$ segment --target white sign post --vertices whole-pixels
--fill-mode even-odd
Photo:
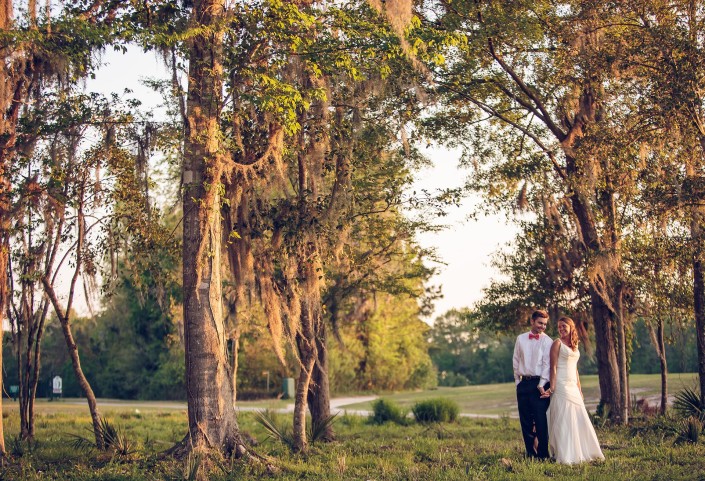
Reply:
[[[54,395],[59,395],[59,397],[62,393],[62,379],[61,377],[57,375],[52,380],[52,391]]]

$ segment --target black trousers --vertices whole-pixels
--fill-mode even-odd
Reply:
[[[519,416],[523,437],[525,444],[527,456],[545,459],[549,457],[548,446],[548,426],[546,412],[549,406],[550,401],[549,397],[542,399],[538,389],[539,379],[523,380],[517,385],[517,397]],[[534,438],[538,438],[538,449],[534,452]],[[548,389],[548,383],[545,388]]]

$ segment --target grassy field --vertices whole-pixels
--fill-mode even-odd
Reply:
[[[447,397],[457,402],[462,413],[485,415],[513,415],[517,413],[515,387],[513,383],[470,386],[455,388],[439,388],[433,391],[408,392],[395,394],[383,395],[384,399],[389,399],[404,407],[409,407],[421,399],[425,399],[429,397]],[[630,386],[633,396],[637,398],[652,398],[660,396],[660,375],[630,375]],[[599,401],[599,392],[598,379],[596,375],[580,377],[586,405],[592,411]],[[697,382],[697,374],[669,374],[669,391],[673,393],[685,387],[694,387]],[[344,406],[347,408],[357,410],[371,410],[371,401]]]
[[[256,443],[252,449],[277,469],[272,473],[264,463],[251,461],[217,461],[207,474],[201,467],[201,478],[215,481],[268,479],[277,480],[490,480],[589,479],[611,481],[627,479],[642,480],[705,480],[705,442],[693,443],[677,442],[678,420],[670,418],[637,419],[628,427],[598,427],[597,432],[606,458],[604,462],[572,466],[526,461],[522,455],[523,448],[518,420],[505,415],[497,419],[462,418],[457,423],[438,425],[371,425],[365,417],[343,414],[335,422],[337,441],[327,444],[314,444],[308,454],[292,454],[283,443],[269,438],[250,412],[241,412],[239,419],[242,430]],[[182,439],[186,431],[186,415],[181,403],[102,401],[101,411],[133,444],[130,455],[124,456],[82,450],[72,446],[77,435],[90,438],[88,413],[85,404],[73,404],[68,401],[38,404],[36,443],[30,444],[17,441],[19,426],[15,405],[6,399],[4,418],[6,445],[11,456],[10,463],[0,470],[0,480],[120,481],[187,480],[195,461],[163,459],[158,454]],[[383,396],[404,403],[441,395],[463,402],[461,411],[476,412],[482,407],[491,412],[490,403],[509,402],[506,397],[512,394],[511,385],[492,385]],[[651,389],[654,380],[633,376],[632,388]],[[290,422],[290,415],[278,414],[281,422]],[[679,382],[672,378],[672,390],[677,390]],[[586,392],[594,381],[585,378]],[[692,376],[683,380],[689,387]]]

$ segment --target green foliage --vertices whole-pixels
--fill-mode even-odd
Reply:
[[[383,398],[381,398],[374,401],[372,405],[373,413],[370,418],[370,421],[374,424],[384,424],[387,422],[392,422],[396,424],[403,425],[408,424],[408,411],[404,410],[394,402]]]
[[[666,357],[668,361],[668,371],[672,373],[697,372],[697,358],[696,335],[695,331],[687,318],[687,314],[683,314],[683,318],[675,318],[666,323],[665,329],[665,337]],[[644,320],[640,319],[634,322],[632,342],[633,348],[630,365],[630,372],[643,374],[660,373],[660,363]],[[671,311],[675,316],[678,312]]]
[[[675,399],[673,403],[674,408],[678,414],[684,418],[697,418],[704,422],[705,422],[705,407],[702,402],[697,388],[690,388],[686,387],[675,394]]]
[[[195,454],[194,455],[191,451],[184,463],[184,468],[183,479],[186,481],[196,481],[199,479],[198,476],[199,471],[203,457],[201,453]]]
[[[37,441],[29,439],[23,440],[19,434],[10,438],[9,446],[7,447],[8,451],[12,456],[17,457],[22,457],[27,454],[31,454],[37,447]]]
[[[438,372],[438,385],[452,387],[500,382],[508,382],[513,379],[512,366],[512,359],[515,337],[510,334],[498,333],[481,321],[477,311],[463,310],[452,310],[436,318],[430,331],[429,354]]]
[[[468,378],[463,375],[458,373],[452,372],[441,371],[439,374],[439,386],[452,387],[459,387],[466,386],[471,384]]]
[[[242,462],[200,463],[199,476],[213,481],[270,479],[274,481],[291,481],[313,478],[334,481],[365,479],[413,479],[426,481],[491,480],[517,481],[547,479],[568,480],[577,478],[604,481],[619,479],[649,480],[664,479],[686,481],[705,469],[705,443],[674,443],[676,435],[670,433],[664,437],[658,429],[648,436],[634,435],[627,429],[616,427],[597,428],[597,435],[607,458],[605,462],[566,466],[555,463],[538,463],[523,459],[523,444],[517,419],[474,419],[462,417],[455,423],[442,425],[442,430],[419,425],[402,426],[391,423],[379,426],[361,422],[339,422],[336,426],[336,442],[315,447],[306,457],[291,452],[280,443],[260,443],[254,448],[267,462]],[[115,459],[95,451],[78,453],[69,445],[67,433],[81,429],[89,420],[85,409],[77,411],[67,404],[43,403],[39,406],[37,432],[38,443],[33,451],[11,461],[3,467],[3,477],[8,480],[61,481],[96,481],[101,480],[146,481],[188,479],[196,460],[177,460],[158,455],[170,446],[182,440],[188,419],[184,412],[145,409],[142,418],[129,418],[121,421],[123,428],[136,442],[138,456]],[[254,420],[253,413],[242,411],[238,419],[241,429],[260,441],[266,437],[266,430]],[[5,417],[5,434],[8,440],[18,434],[19,424],[15,416]],[[119,412],[133,412],[135,405],[114,408]],[[147,438],[155,441],[148,449]],[[271,471],[267,468],[270,462],[276,469]]]
[[[435,398],[417,402],[414,404],[411,410],[417,422],[421,423],[442,422],[446,423],[451,422],[455,422],[459,413],[459,408],[458,404],[451,400],[444,398]]]
[[[119,426],[115,425],[106,418],[101,416],[98,432],[102,439],[106,450],[110,451],[119,456],[127,456],[135,452],[135,443],[130,439],[127,436]],[[73,439],[71,444],[74,449],[79,450],[90,450],[96,448],[93,426],[91,425],[85,429],[92,435],[90,437],[74,434],[70,435]]]
[[[319,441],[323,440],[329,431],[329,429],[337,420],[338,413],[334,413],[328,416],[320,419],[311,419],[309,423],[307,423],[307,437],[310,443],[314,444]]]
[[[254,420],[266,430],[268,437],[276,440],[286,445],[289,449],[294,450],[295,446],[295,442],[292,429],[291,420],[286,418],[282,415],[271,410],[267,409],[253,412]],[[328,427],[335,423],[337,417],[337,413],[324,418],[317,422],[312,421],[307,423],[307,439],[309,443],[314,444],[323,439],[327,432]]]
[[[260,424],[266,431],[269,437],[278,441],[286,445],[290,449],[294,450],[294,440],[292,430],[291,423],[282,419],[282,416],[275,412],[270,410],[255,411],[253,415],[256,422]]]
[[[700,418],[696,416],[689,416],[689,417],[681,421],[681,423],[677,442],[697,443],[703,430],[704,424]]]
[[[333,392],[372,390],[389,390],[424,388],[436,386],[436,372],[429,356],[426,338],[429,327],[418,318],[418,304],[404,295],[396,297],[388,294],[378,293],[377,298],[376,310],[363,319],[341,325],[339,329],[343,345],[332,343],[330,347],[330,378]]]

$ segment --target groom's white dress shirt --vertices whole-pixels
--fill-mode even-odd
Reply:
[[[540,376],[540,386],[545,385],[550,379],[550,351],[553,340],[544,333],[539,334],[539,339],[532,339],[528,336],[532,333],[528,332],[518,336],[515,345],[513,357],[513,367],[515,383],[518,385],[522,376]]]

